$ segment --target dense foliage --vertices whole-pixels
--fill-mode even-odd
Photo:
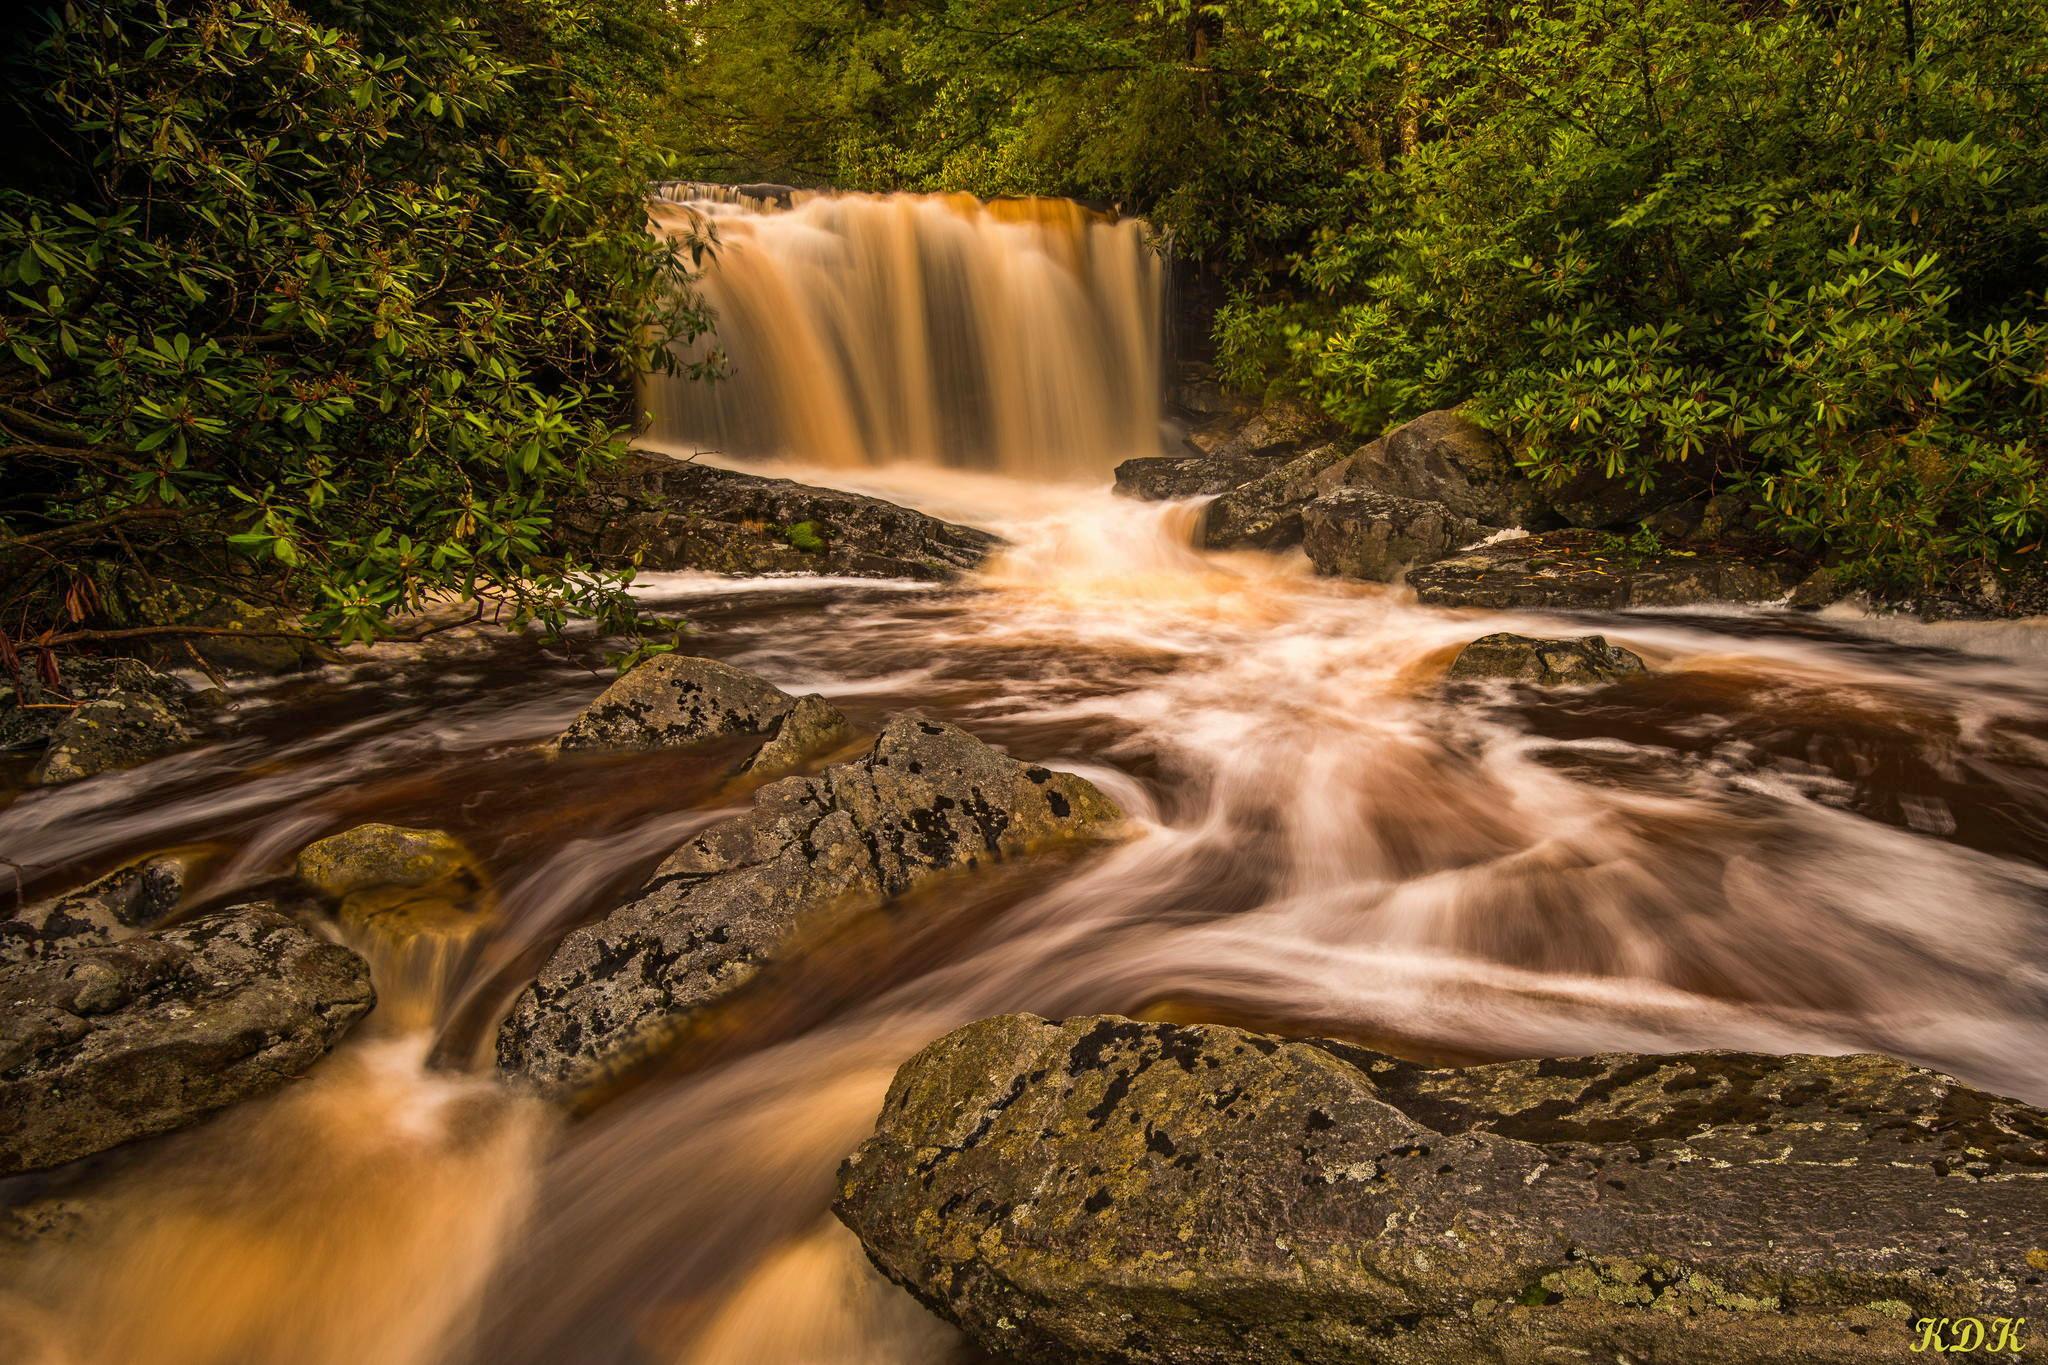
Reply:
[[[1242,386],[1299,389],[1361,433],[1437,406],[1469,402],[1513,436],[1532,475],[1557,480],[1594,468],[1646,487],[1681,473],[1748,491],[1784,537],[1832,551],[1852,574],[1889,591],[1920,592],[1963,568],[2026,566],[2048,531],[2048,137],[2048,2],[2040,0],[1743,3],[1739,0],[1465,0],[1399,9],[1374,0],[1248,0],[1244,3],[970,0],[870,5],[848,0],[705,0],[702,91],[690,153],[706,168],[891,187],[1078,193],[1149,212],[1234,286],[1216,327],[1225,369]]]
[[[17,22],[7,46],[8,90],[24,150],[0,187],[0,565],[0,626],[15,640],[101,637],[133,620],[158,571],[213,578],[245,596],[271,591],[311,604],[313,626],[347,640],[374,637],[394,614],[450,593],[497,601],[515,621],[625,612],[617,581],[560,557],[550,538],[550,501],[622,452],[637,370],[665,362],[667,338],[702,326],[678,263],[645,232],[644,186],[660,169],[642,129],[664,117],[682,48],[660,0],[584,9],[568,0],[502,0],[488,7],[418,0],[77,0]]]

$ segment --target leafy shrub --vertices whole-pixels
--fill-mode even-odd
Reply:
[[[311,621],[344,640],[370,638],[436,593],[487,594],[507,605],[513,624],[589,611],[616,622],[631,612],[617,580],[558,556],[549,500],[619,457],[633,418],[634,373],[665,363],[667,340],[702,327],[681,265],[646,232],[642,194],[656,164],[624,117],[638,109],[612,50],[562,39],[590,29],[565,7],[526,0],[490,7],[488,25],[447,0],[73,0],[17,26],[7,53],[12,101],[35,137],[33,154],[0,186],[0,272],[5,369],[0,375],[0,543],[8,630],[51,638],[55,621],[87,617],[76,583],[112,585],[171,566],[188,573],[227,556],[283,583],[314,606]]]

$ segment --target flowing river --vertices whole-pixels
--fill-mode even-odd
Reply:
[[[369,818],[453,830],[489,865],[497,907],[483,930],[458,940],[360,944],[378,973],[379,1009],[303,1081],[185,1132],[0,1188],[9,1201],[70,1198],[87,1211],[81,1233],[0,1255],[0,1359],[44,1365],[882,1362],[970,1361],[956,1335],[879,1277],[828,1210],[836,1164],[869,1130],[894,1067],[947,1028],[988,1014],[1113,1012],[1323,1034],[1429,1060],[1695,1047],[1890,1052],[2039,1103],[2048,1087],[2048,630],[1750,610],[1549,617],[1421,609],[1403,589],[1318,579],[1299,557],[1192,549],[1199,504],[1119,500],[1102,473],[892,464],[825,452],[776,472],[878,494],[998,531],[1011,546],[957,584],[648,575],[640,592],[700,631],[692,648],[829,699],[864,728],[905,707],[953,721],[1023,757],[1084,773],[1135,816],[1138,837],[1104,852],[1001,868],[855,923],[746,989],[646,1082],[591,1114],[569,1119],[497,1082],[488,1057],[497,1019],[564,931],[618,903],[687,832],[739,809],[722,751],[549,761],[536,751],[604,686],[597,649],[547,650],[527,638],[453,635],[312,675],[240,685],[229,738],[138,770],[23,797],[0,811],[0,853],[22,865],[30,896],[170,844],[213,845],[209,890],[262,887],[311,839]],[[1604,632],[1650,662],[1651,677],[1582,692],[1444,691],[1439,675],[1458,645],[1494,630],[1560,633]]]

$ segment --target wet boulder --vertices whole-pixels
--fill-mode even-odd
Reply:
[[[748,812],[701,832],[673,852],[633,900],[564,940],[517,1002],[498,1035],[500,1069],[558,1094],[626,1071],[661,1047],[687,1017],[722,999],[790,949],[801,933],[850,912],[882,905],[945,874],[1110,835],[1121,820],[1117,808],[1084,778],[1013,760],[954,726],[911,716],[892,718],[865,756],[811,777],[790,777],[759,789]]]
[[[1271,398],[1252,408],[1227,407],[1216,419],[1191,432],[1186,439],[1187,446],[1199,454],[1227,461],[1250,457],[1271,457],[1297,454],[1313,446],[1324,444],[1342,434],[1327,416],[1303,400],[1284,396]]]
[[[1464,646],[1446,674],[1456,681],[1507,680],[1547,687],[1603,683],[1647,672],[1643,659],[1631,651],[1609,644],[1603,636],[1592,635],[1569,639],[1546,639],[1496,632]]]
[[[601,566],[700,571],[729,575],[820,574],[943,581],[974,568],[1003,542],[987,532],[941,520],[877,498],[653,455],[635,454],[581,494],[562,500],[556,518],[566,544]]]
[[[1483,608],[1585,610],[1692,605],[1713,602],[1765,602],[1783,599],[1802,575],[1805,564],[1791,555],[1710,547],[1637,554],[1618,537],[1588,530],[1566,530],[1500,541],[1469,549],[1412,572],[1405,581],[1424,605]]]
[[[712,659],[665,653],[643,662],[617,680],[573,722],[555,742],[561,751],[617,752],[681,747],[734,736],[763,736],[767,743],[744,767],[762,774],[790,769],[810,756],[843,742],[850,732],[844,716],[815,694],[795,698],[757,676]]]
[[[134,659],[77,658],[64,661],[56,684],[25,668],[18,679],[0,676],[0,749],[44,751],[28,778],[31,785],[59,785],[112,769],[132,766],[183,747],[197,738],[199,717],[220,704],[217,691],[194,692],[181,680]]]
[[[247,905],[211,914],[168,930],[0,968],[0,1175],[57,1165],[131,1140],[184,1127],[229,1104],[269,1093],[313,1065],[375,1002],[367,966],[354,952],[315,936],[266,905]]]
[[[971,1024],[931,1044],[897,1072],[873,1135],[842,1166],[836,1210],[882,1271],[1003,1359],[1232,1365],[1272,1362],[1656,1361],[1663,1365],[1807,1365],[1911,1359],[1916,1318],[1991,1315],[2038,1318],[2048,1307],[2039,1261],[2048,1212],[2048,1114],[1882,1056],[1612,1055],[1434,1070],[1339,1043],[1101,1017],[1052,1022],[1018,1014]]]
[[[1400,572],[1412,566],[1431,563],[1483,538],[1490,529],[1440,503],[1396,496],[1362,487],[1340,487],[1308,502],[1302,510],[1303,548],[1319,573],[1378,582],[1392,581]]]
[[[1312,500],[1341,482],[1341,470],[1351,454],[1342,445],[1325,444],[1298,456],[1273,471],[1220,496],[1204,510],[1202,541],[1210,549],[1285,549],[1300,545],[1304,536],[1303,509]]]
[[[1120,496],[1153,501],[1210,496],[1228,492],[1272,472],[1289,461],[1291,455],[1284,453],[1271,455],[1150,457],[1128,459],[1116,467],[1113,491]]]
[[[1507,448],[1494,433],[1457,411],[1439,410],[1417,417],[1358,450],[1344,476],[1346,484],[1400,497],[1439,503],[1453,515],[1490,526],[1538,529],[1557,523],[1537,487],[1518,470]]]
[[[173,849],[137,860],[81,887],[27,907],[0,921],[0,963],[27,961],[130,937],[170,916],[177,909],[207,855],[203,848]]]
[[[409,828],[382,823],[366,823],[307,845],[297,856],[295,872],[300,881],[322,896],[338,901],[358,892],[392,886],[419,887],[471,872],[476,862],[459,839],[441,830]]]

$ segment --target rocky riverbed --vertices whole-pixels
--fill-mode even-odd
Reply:
[[[946,1359],[962,1346],[1025,1358],[1150,1361],[1547,1359],[1561,1350],[1687,1361],[1905,1359],[1921,1318],[2040,1317],[2048,1185],[2041,909],[2048,901],[2048,707],[2034,626],[1938,626],[1776,605],[1804,566],[1725,568],[1701,540],[1623,553],[1589,527],[1453,544],[1523,516],[1483,435],[1448,414],[1356,449],[1277,409],[1217,445],[1126,476],[1124,496],[961,478],[850,478],[860,492],[695,466],[649,467],[592,528],[621,554],[675,551],[637,590],[690,625],[682,646],[611,677],[595,640],[558,647],[468,631],[283,675],[104,663],[21,685],[0,707],[11,786],[0,834],[20,895],[0,924],[0,1355],[185,1360]],[[105,705],[165,711],[150,743],[84,744]],[[724,490],[679,516],[648,491],[673,478]],[[52,783],[53,754],[108,760]]]

